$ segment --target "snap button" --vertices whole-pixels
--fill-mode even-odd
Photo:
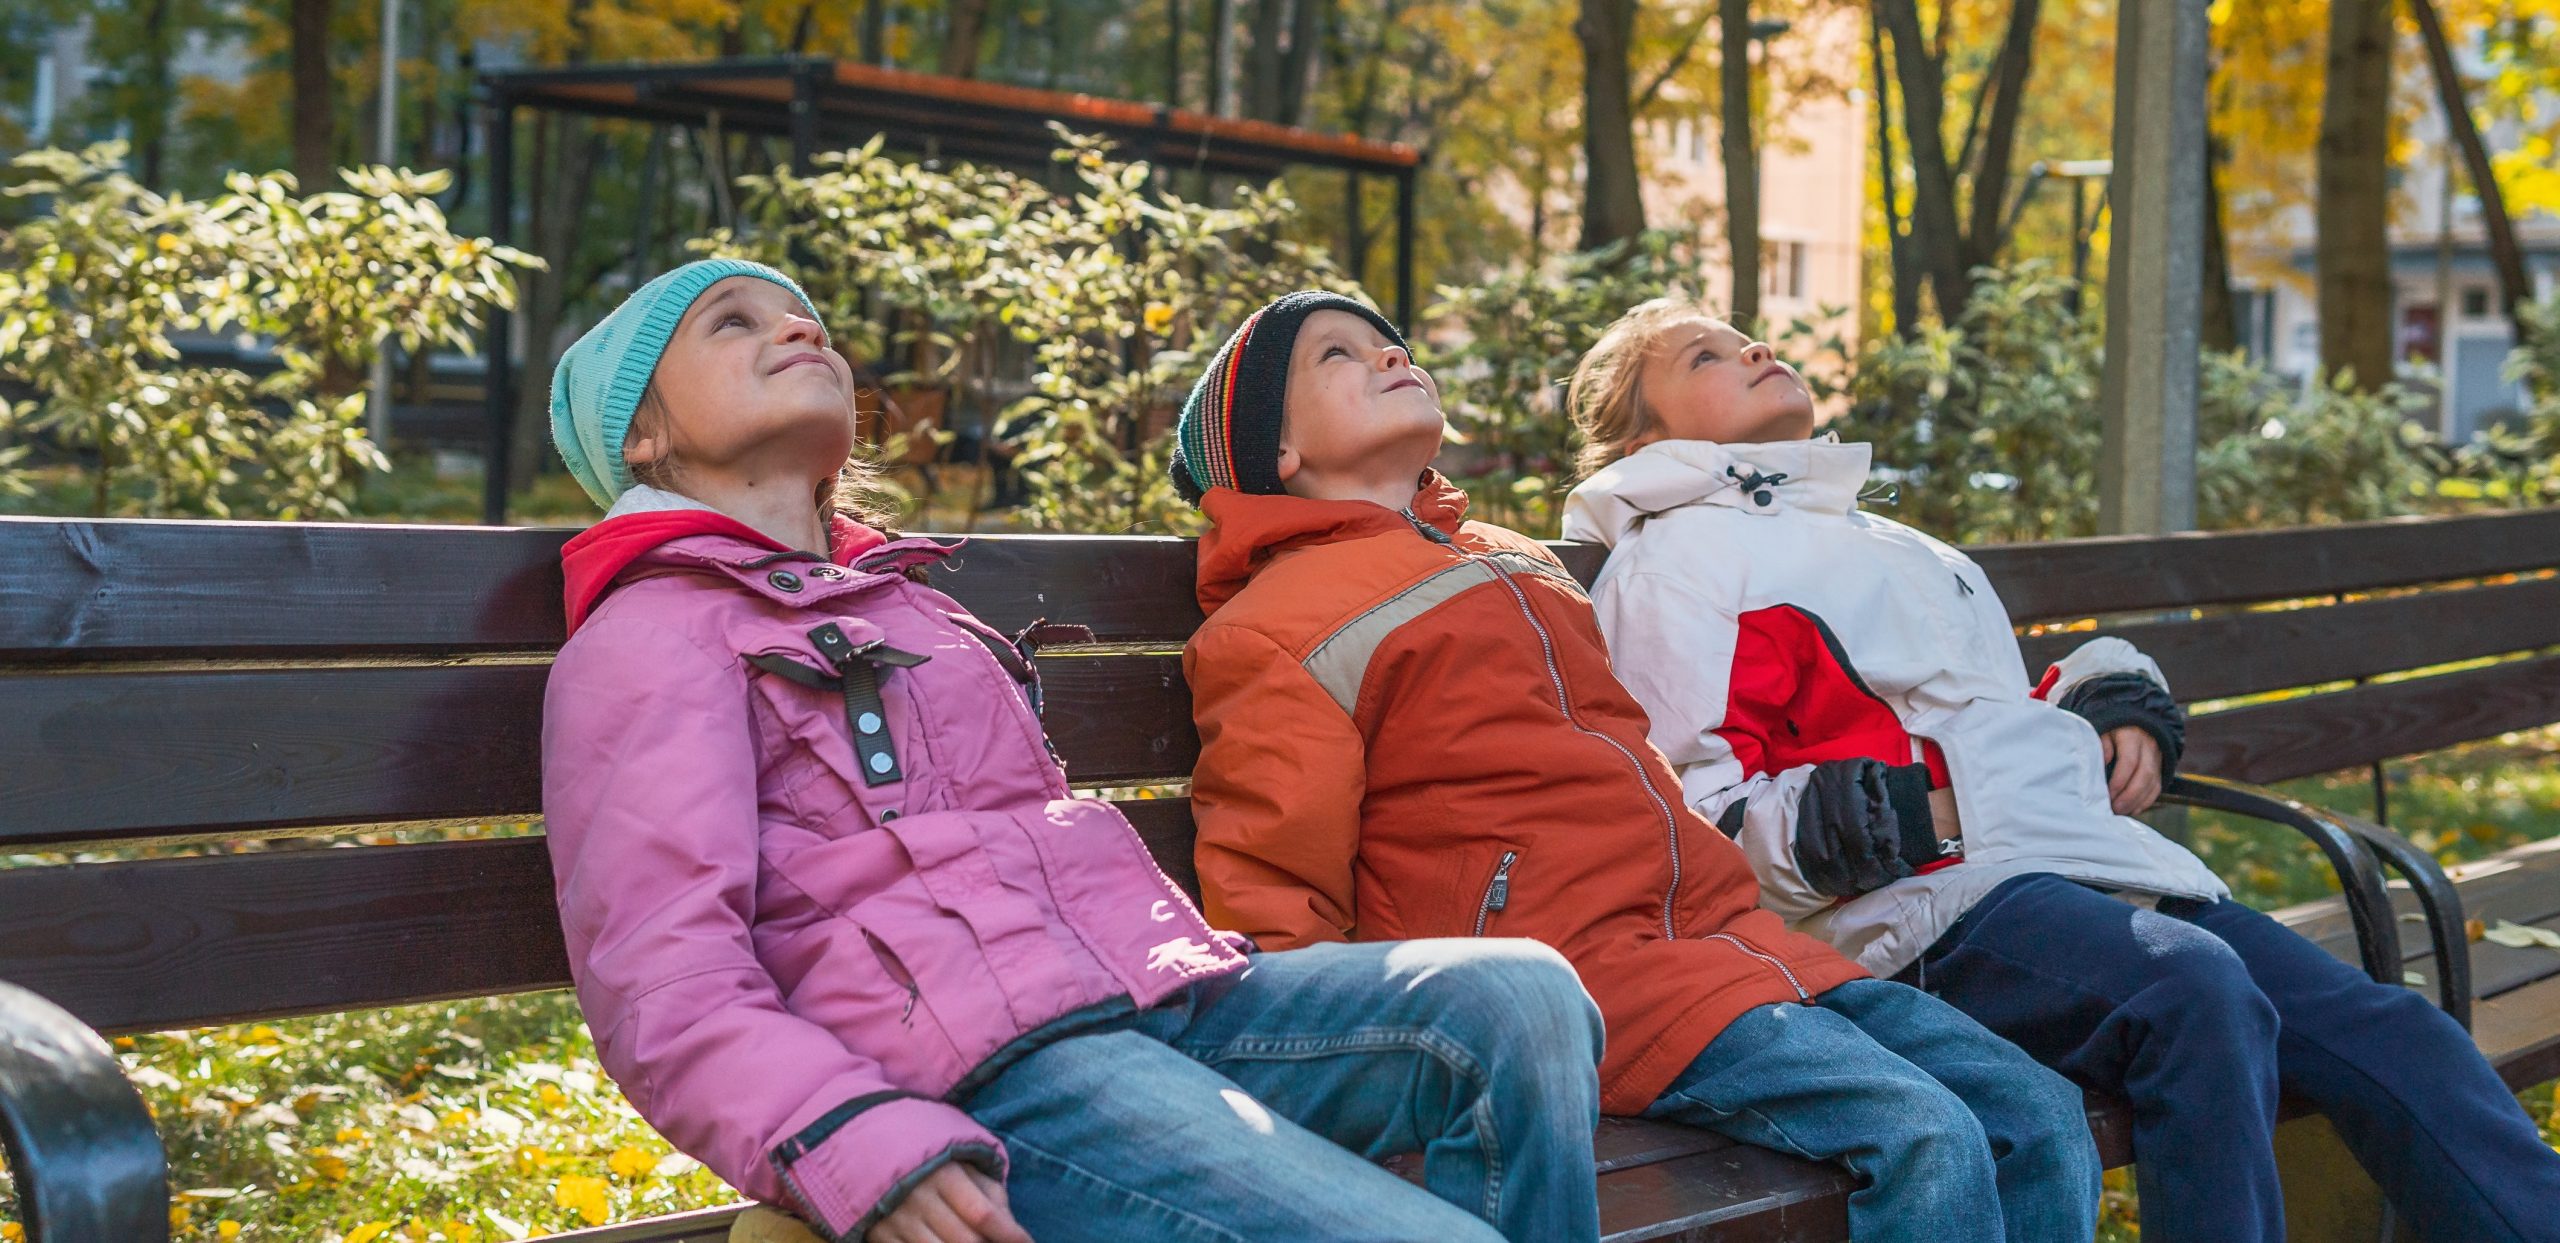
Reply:
[[[886,752],[872,754],[868,762],[871,772],[885,774],[890,770],[894,762],[893,758]]]
[[[1769,491],[1763,490],[1754,494],[1754,500],[1756,504],[1765,507],[1772,503],[1772,495]]]
[[[834,581],[843,579],[847,576],[845,570],[833,565],[824,565],[811,569],[812,576],[823,580]]]
[[[799,592],[803,587],[803,582],[798,576],[786,570],[775,570],[768,575],[768,582],[777,589],[786,592]]]
[[[866,712],[860,715],[856,723],[859,731],[864,734],[875,734],[879,732],[882,726],[882,720],[878,714]]]
[[[899,818],[902,813],[896,809],[885,809],[880,815],[880,819],[883,824]]]

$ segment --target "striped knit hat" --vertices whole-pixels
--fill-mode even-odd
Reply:
[[[1396,346],[1410,350],[1400,332],[1377,311],[1347,296],[1322,290],[1303,290],[1284,295],[1252,313],[1219,350],[1183,405],[1170,472],[1177,491],[1195,507],[1208,488],[1225,487],[1258,495],[1284,492],[1277,472],[1289,364],[1298,332],[1308,316],[1322,310],[1341,310],[1367,320]]]
[[[728,277],[749,276],[767,280],[790,291],[812,318],[822,320],[806,293],[787,275],[767,265],[736,259],[704,259],[684,264],[644,284],[569,347],[555,367],[549,404],[553,441],[576,480],[600,507],[608,509],[635,483],[622,451],[634,413],[678,324],[693,302],[713,285]]]

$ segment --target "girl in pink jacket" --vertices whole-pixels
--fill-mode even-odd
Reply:
[[[796,284],[763,265],[709,259],[647,284],[566,352],[553,376],[552,433],[567,466],[609,516],[564,550],[570,635],[549,678],[543,748],[547,836],[573,977],[603,1063],[648,1122],[748,1195],[789,1208],[832,1242],[945,1243],[1093,1240],[1589,1240],[1597,1237],[1593,1160],[1599,1016],[1561,956],[1526,940],[1333,945],[1269,955],[1208,926],[1109,804],[1072,795],[1043,741],[1032,662],[923,579],[946,546],[886,536],[839,511],[834,494],[853,447],[852,378]],[[1420,1151],[1428,1194],[1367,1159]]]

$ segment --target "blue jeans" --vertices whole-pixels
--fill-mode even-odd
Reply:
[[[2458,1025],[2410,989],[2378,983],[2277,922],[2238,903],[2170,899],[2144,910],[2055,875],[2031,875],[2005,882],[1949,929],[1908,975],[2052,1067],[2132,1102],[2143,1237],[2152,1243],[2250,1243],[2283,1239],[2283,1208],[2271,1142],[2279,1093],[2294,1092],[2318,1106],[2407,1221],[2442,1243],[2560,1239],[2560,1161]]]
[[[1749,1010],[1715,1039],[1647,1112],[1648,1117],[1681,1122],[1810,1159],[1841,1162],[1866,1181],[1849,1199],[1850,1235],[1862,1243],[1943,1240],[2084,1243],[2095,1235],[2101,1168],[2079,1089],[1947,1005],[1902,984],[1858,979],[1819,995],[1812,1006],[1772,1005]]]
[[[1550,948],[1522,939],[1464,939],[1315,947],[1255,956],[1250,969],[1101,1031],[1071,1036],[1041,1047],[982,1087],[964,1107],[1004,1143],[1010,1160],[1009,1195],[1016,1216],[1039,1243],[1237,1243],[1295,1239],[1421,1243],[1587,1243],[1598,1236],[1593,1137],[1597,1119],[1601,1019],[1570,966]],[[1378,1157],[1421,1152],[1426,1192],[1373,1163]]]

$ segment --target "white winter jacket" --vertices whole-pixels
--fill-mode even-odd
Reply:
[[[1759,877],[1764,905],[1885,977],[1902,970],[2002,880],[2042,872],[2138,893],[2218,899],[2229,891],[2197,858],[2136,820],[2112,814],[2097,731],[2056,704],[2087,678],[2134,671],[2166,686],[2156,664],[2120,639],[2100,638],[2073,652],[2040,689],[2031,687],[2008,616],[1979,568],[1952,546],[1859,508],[1871,447],[1828,438],[1760,445],[1659,441],[1602,470],[1570,493],[1562,534],[1612,549],[1593,594],[1617,674],[1651,714],[1651,737],[1681,773],[1686,801],[1739,840]],[[1816,892],[1797,867],[1793,838],[1800,796],[1816,762],[1864,755],[1897,765],[1926,762],[1938,785],[1952,785],[1962,829],[1963,858],[1842,902]]]

